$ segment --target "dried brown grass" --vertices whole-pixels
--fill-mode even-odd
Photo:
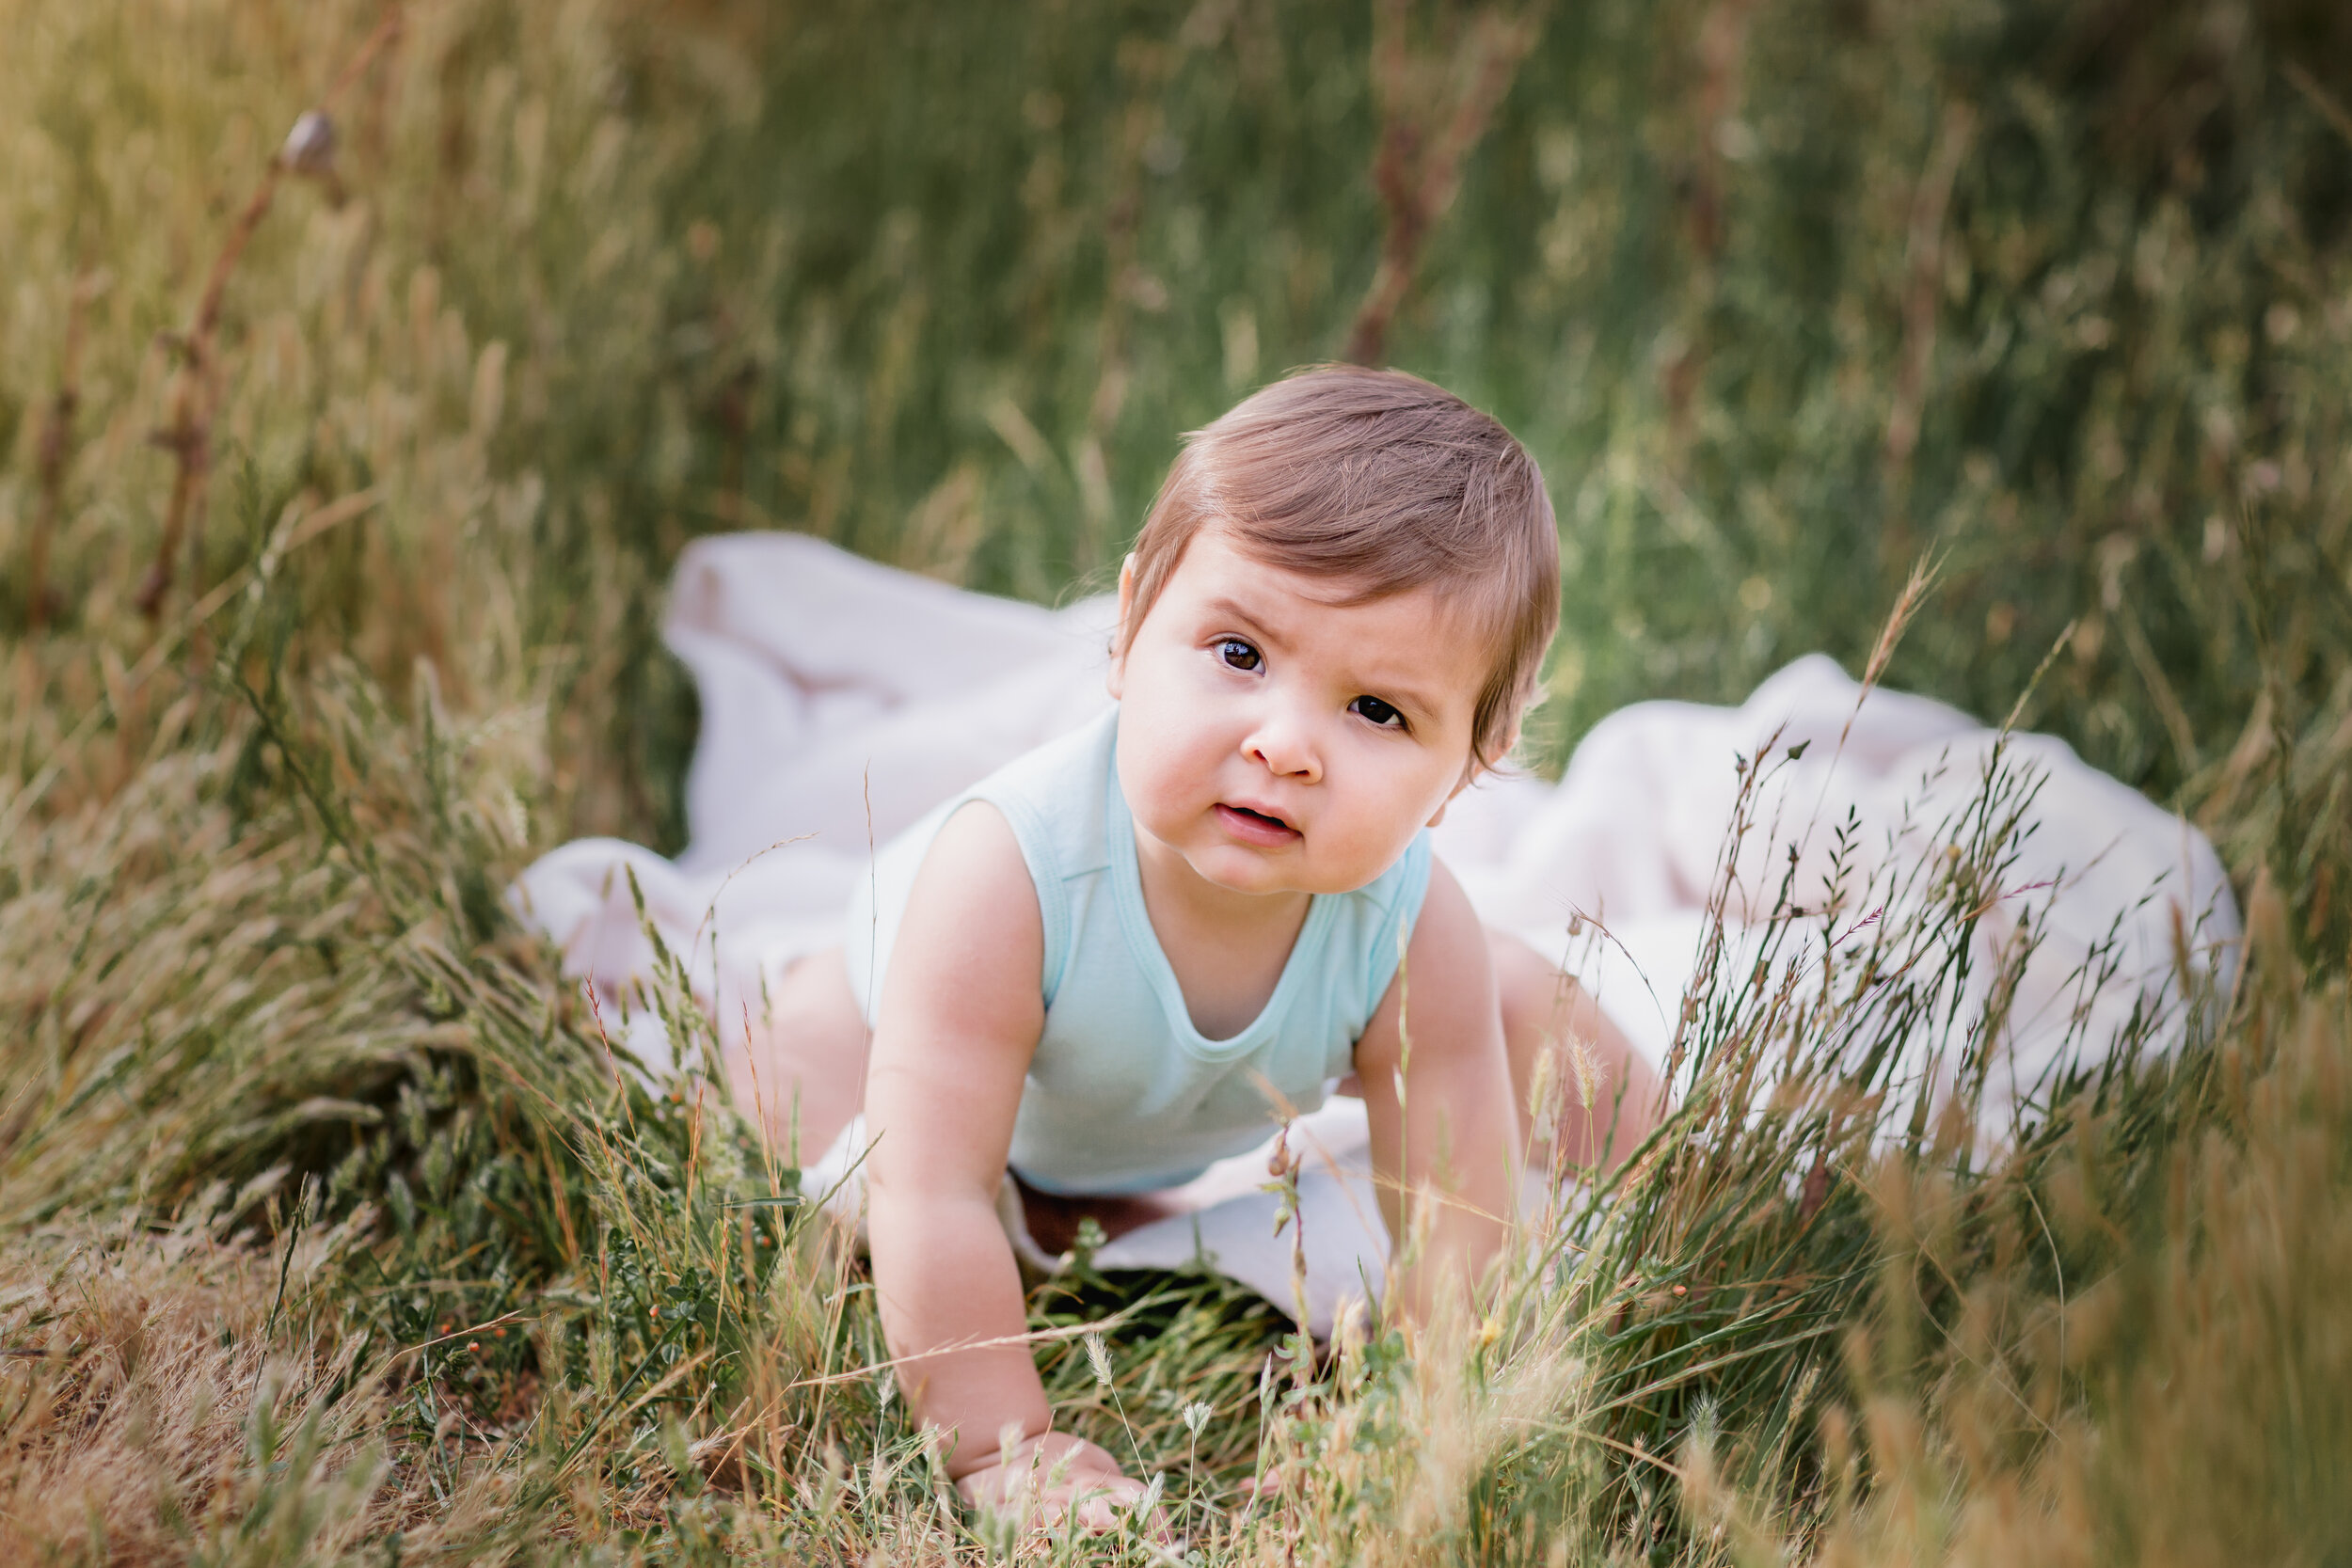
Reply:
[[[40,1229],[0,1247],[0,1407],[11,1412],[0,1437],[0,1561],[123,1563],[178,1561],[257,1523],[295,1526],[301,1539],[280,1542],[325,1557],[358,1537],[385,1464],[370,1399],[338,1395],[355,1377],[350,1349],[266,1332],[281,1310],[279,1259],[194,1224],[158,1235],[120,1224]],[[344,1237],[314,1236],[287,1260],[286,1284],[300,1319],[302,1298],[324,1258]],[[308,1519],[258,1522],[252,1515],[273,1488],[315,1493]]]

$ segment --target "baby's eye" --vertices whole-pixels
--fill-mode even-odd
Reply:
[[[1253,672],[1262,664],[1262,655],[1253,645],[1244,640],[1230,638],[1217,643],[1217,654],[1221,660],[1230,667],[1243,672]]]
[[[1376,726],[1403,728],[1402,716],[1393,706],[1377,698],[1366,695],[1355,699],[1350,705],[1350,710],[1364,718]]]

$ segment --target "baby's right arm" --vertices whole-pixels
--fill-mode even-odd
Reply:
[[[1057,1513],[1078,1490],[1106,1491],[1120,1500],[1141,1492],[1099,1448],[1047,1433],[1052,1416],[1026,1341],[1023,1287],[995,1208],[1025,1073],[1042,1028],[1042,924],[1034,886],[1010,828],[993,808],[978,802],[953,815],[933,842],[915,879],[882,989],[866,1095],[867,1128],[876,1140],[867,1161],[870,1251],[882,1322],[911,1407],[923,1424],[943,1433],[948,1471],[970,1497],[1000,1500],[1016,1489],[1030,1459],[1064,1465],[1065,1484],[1039,1501]],[[999,1473],[1001,1441],[1010,1426],[1025,1440],[1011,1456],[1022,1477]]]

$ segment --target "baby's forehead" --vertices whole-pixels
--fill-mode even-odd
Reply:
[[[1249,596],[1279,601],[1288,614],[1302,616],[1346,612],[1379,607],[1426,619],[1435,634],[1448,641],[1485,641],[1489,632],[1491,595],[1480,593],[1478,585],[1458,577],[1433,574],[1423,579],[1405,582],[1384,581],[1369,574],[1303,569],[1253,553],[1246,538],[1203,535],[1209,548],[1189,550],[1178,568],[1179,575],[1198,559],[1206,568],[1200,585],[1206,593],[1232,594],[1239,584]]]
[[[1415,584],[1404,587],[1370,586],[1344,578],[1310,578],[1281,585],[1292,591],[1279,594],[1287,615],[1301,620],[1343,620],[1370,625],[1406,626],[1432,650],[1483,645],[1489,640],[1477,606],[1457,586],[1440,582]]]

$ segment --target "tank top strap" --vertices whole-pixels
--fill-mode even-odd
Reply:
[[[1115,707],[1100,719],[1032,751],[929,812],[877,852],[867,874],[854,883],[844,927],[844,958],[851,988],[869,1027],[877,1022],[881,987],[916,874],[941,829],[961,807],[977,800],[993,806],[1011,829],[1035,888],[1042,931],[1041,994],[1049,1009],[1065,980],[1077,919],[1071,890],[1105,864],[1098,791],[1115,736]]]
[[[1012,831],[1036,890],[1042,929],[1041,996],[1049,1009],[1061,990],[1073,943],[1073,883],[1100,874],[1109,864],[1101,787],[1111,771],[1117,712],[1115,707],[1092,723],[1028,753],[975,786],[958,803],[982,800],[996,809]]]

